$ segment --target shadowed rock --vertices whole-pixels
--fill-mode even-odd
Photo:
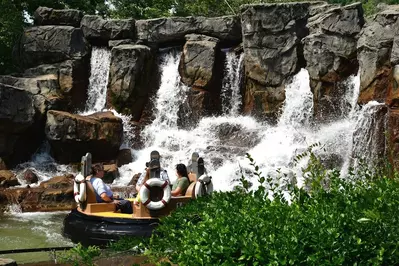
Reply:
[[[82,30],[71,26],[37,26],[25,29],[19,42],[16,47],[16,56],[18,59],[20,65],[23,69],[44,64],[58,63],[65,60],[80,59],[88,56],[90,50],[87,42],[83,35]]]
[[[123,131],[122,120],[111,113],[113,112],[96,113],[89,116],[82,116],[59,111],[52,110],[47,113],[47,120],[45,130],[46,136],[51,146],[56,160],[63,163],[80,162],[81,156],[89,152],[92,154],[94,160],[101,161],[111,160],[116,158],[122,139]]]
[[[81,27],[83,31],[85,38],[91,43],[95,45],[107,45],[109,40],[131,39],[135,39],[135,19],[119,19],[105,20],[99,16],[91,15],[85,15],[81,22]]]
[[[38,7],[34,13],[34,21],[35,25],[63,25],[68,26],[79,27],[81,20],[83,16],[83,12],[78,10],[69,9],[65,9],[59,10],[51,8],[45,7]]]
[[[132,120],[136,121],[140,120],[143,111],[148,101],[150,93],[155,89],[157,82],[157,73],[155,70],[155,58],[150,48],[142,45],[120,45],[112,49],[108,88],[107,95],[107,106],[121,113],[132,115]]]
[[[184,43],[185,39],[185,35],[193,33],[197,34],[201,34],[217,38],[223,43],[236,44],[241,41],[241,24],[238,16],[226,16],[222,17],[207,18],[203,17],[182,17],[160,18],[145,20],[136,20],[137,39],[146,43],[155,43],[163,46],[169,43]]]

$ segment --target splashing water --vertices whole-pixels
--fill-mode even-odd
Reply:
[[[88,99],[86,103],[85,111],[83,115],[87,115],[93,113],[101,111],[104,107],[106,102],[106,97],[108,81],[110,61],[111,57],[111,52],[109,48],[103,47],[93,47],[92,51],[91,60],[91,74],[89,80]]]
[[[241,53],[239,57],[236,56],[235,52],[227,52],[226,57],[225,72],[223,81],[223,85],[221,93],[222,103],[222,110],[224,114],[228,115],[237,116],[242,103],[242,99],[240,91],[241,77],[242,77],[241,72],[243,67],[244,57],[244,53]]]
[[[192,152],[199,152],[200,156],[204,157],[207,169],[213,176],[215,189],[225,191],[233,188],[241,174],[241,169],[246,174],[254,171],[245,157],[247,151],[255,159],[263,175],[278,178],[276,170],[298,176],[298,185],[303,185],[301,169],[306,163],[306,159],[297,165],[293,164],[295,156],[303,152],[312,144],[320,142],[322,146],[317,152],[325,163],[339,169],[344,166],[348,156],[352,153],[352,149],[362,144],[356,142],[352,148],[352,137],[358,108],[356,104],[359,90],[359,75],[350,77],[339,85],[343,88],[341,117],[327,124],[314,125],[311,120],[313,115],[313,96],[310,89],[309,73],[304,68],[293,78],[292,83],[286,87],[286,100],[281,112],[281,116],[276,126],[258,122],[253,117],[234,115],[227,110],[223,116],[202,118],[196,127],[190,130],[181,129],[177,127],[177,118],[179,103],[185,102],[187,89],[179,83],[178,67],[179,55],[167,54],[161,66],[162,80],[160,88],[156,96],[155,105],[157,110],[155,121],[143,131],[146,141],[145,149],[134,151],[137,161],[120,168],[121,177],[116,183],[126,185],[134,174],[142,171],[151,151],[158,150],[162,157],[161,163],[168,171],[173,183],[175,163],[188,162]],[[226,68],[227,74],[224,90],[227,94],[227,84],[233,84],[238,87],[239,82],[232,82],[232,77],[238,74],[237,67],[232,67],[227,63]],[[257,182],[253,177],[252,182],[256,188]],[[236,87],[231,90],[240,91]],[[231,57],[228,62],[234,61]],[[235,80],[241,80],[237,76]]]
[[[23,177],[24,173],[26,169],[30,169],[34,174],[36,174],[39,180],[38,183],[32,184],[28,184],[32,187],[36,187],[40,183],[48,180],[55,176],[60,176],[69,173],[74,174],[78,173],[71,166],[67,165],[58,164],[50,154],[51,146],[46,140],[37,151],[37,152],[32,155],[31,160],[24,163],[19,164],[14,170],[16,172],[16,176],[21,186],[26,186],[27,184]]]

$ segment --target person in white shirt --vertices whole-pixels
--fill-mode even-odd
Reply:
[[[114,195],[112,191],[108,185],[104,183],[102,179],[104,176],[104,169],[102,164],[96,164],[92,166],[92,172],[93,174],[90,181],[96,194],[96,199],[99,204],[104,202],[109,203],[114,203],[116,206],[116,211],[121,210],[122,213],[126,213],[130,214],[134,212],[130,201],[120,198],[116,195]]]

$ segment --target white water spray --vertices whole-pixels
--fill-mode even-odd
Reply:
[[[241,72],[243,67],[244,57],[244,53],[241,53],[239,57],[236,56],[235,52],[227,52],[226,57],[225,70],[222,89],[221,93],[222,103],[222,112],[226,115],[238,116],[239,112],[242,102],[241,92],[240,94]]]
[[[91,60],[91,73],[89,81],[88,98],[86,103],[85,112],[86,115],[97,112],[102,111],[105,105],[106,101],[106,97],[108,81],[110,61],[111,57],[111,52],[109,48],[103,47],[93,47],[92,51]]]

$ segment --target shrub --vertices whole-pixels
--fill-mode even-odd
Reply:
[[[288,186],[292,201],[289,205],[271,178],[262,177],[253,159],[247,155],[255,169],[254,173],[262,185],[254,191],[248,191],[246,183],[242,182],[243,188],[232,192],[216,193],[211,197],[199,199],[173,212],[171,216],[165,217],[150,241],[147,254],[155,258],[168,258],[170,262],[180,265],[347,265],[393,265],[399,263],[399,231],[397,214],[399,210],[399,183],[397,177],[387,178],[379,178],[374,174],[382,171],[361,171],[354,174],[352,170],[346,180],[340,179],[338,171],[331,171],[324,169],[317,156],[308,150],[309,162],[302,172],[307,179],[305,188],[300,189],[294,186]],[[270,190],[272,190],[274,199],[270,200]],[[299,161],[304,155],[296,157]]]
[[[94,265],[93,263],[93,259],[101,254],[101,251],[99,247],[94,246],[84,247],[79,243],[68,251],[64,252],[60,257],[60,262],[62,263],[66,263],[71,264],[75,266],[85,265],[90,266]]]

